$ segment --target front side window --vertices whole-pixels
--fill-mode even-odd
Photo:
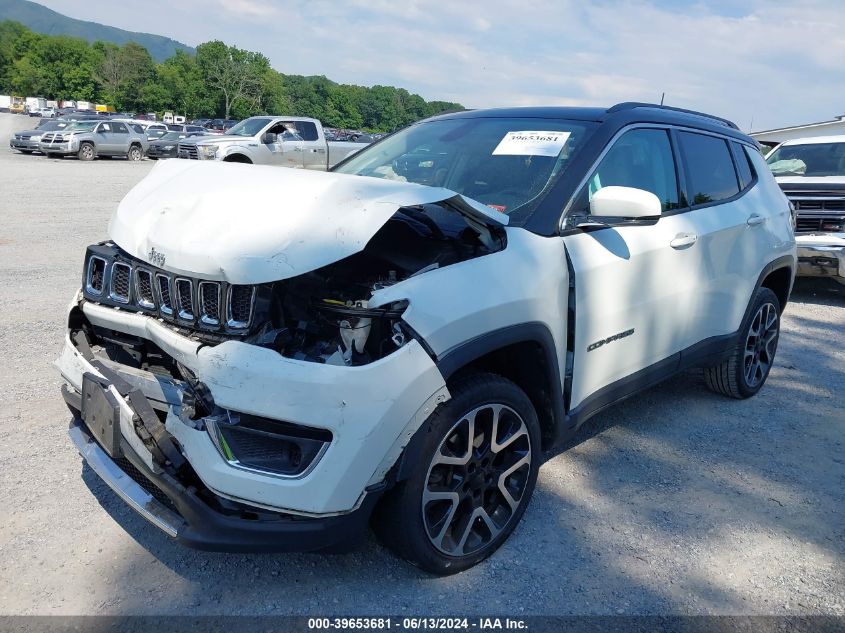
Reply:
[[[230,129],[227,130],[227,135],[231,135],[249,137],[255,136],[257,134],[265,127],[270,124],[272,120],[268,118],[258,117],[253,117],[242,121]],[[218,126],[223,126],[224,122],[220,121]]]
[[[380,143],[366,147],[337,168],[336,172],[388,179],[446,188],[469,197],[509,216],[511,225],[523,225],[571,162],[575,154],[595,127],[591,122],[541,118],[479,117],[434,120],[413,125],[398,132]]]
[[[629,131],[623,134],[608,151],[577,196],[569,214],[576,216],[589,215],[589,205],[593,195],[603,187],[618,186],[635,188],[651,192],[661,201],[663,212],[681,207],[680,201],[676,168],[671,145],[667,131],[662,129],[643,128]]]
[[[721,201],[730,198],[739,193],[738,179],[726,140],[713,136],[690,132],[678,132],[680,145],[686,168],[688,193],[692,205],[698,205]]]

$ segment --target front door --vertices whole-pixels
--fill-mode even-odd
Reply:
[[[615,141],[576,198],[568,213],[568,227],[578,223],[585,228],[564,234],[563,240],[573,271],[575,283],[575,307],[574,372],[569,409],[594,406],[601,390],[624,378],[638,379],[637,372],[649,369],[669,371],[677,367],[682,349],[693,343],[689,323],[695,319],[694,312],[701,283],[701,273],[697,251],[697,231],[681,197],[675,160],[668,131],[660,128],[640,128],[627,131]],[[591,220],[600,221],[589,216],[589,200],[598,189],[611,185],[633,187],[654,193],[662,202],[663,214],[655,221],[625,226],[587,226]]]

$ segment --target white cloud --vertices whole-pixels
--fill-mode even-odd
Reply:
[[[755,129],[831,118],[845,111],[841,98],[845,77],[845,19],[840,0],[717,0],[690,2],[679,0],[634,0],[582,2],[578,0],[470,0],[442,3],[419,0],[353,0],[343,3],[332,0],[226,0],[225,12],[203,11],[199,0],[184,0],[174,6],[161,0],[148,0],[146,11],[129,13],[124,2],[77,3],[72,0],[42,0],[46,5],[73,16],[97,20],[124,28],[165,34],[193,45],[216,38],[266,54],[281,73],[321,74],[345,83],[400,85],[429,99],[457,100],[470,107],[535,104],[609,105],[622,100],[658,101],[665,90],[667,103],[730,117],[746,128],[753,117]],[[166,13],[174,19],[159,20]]]

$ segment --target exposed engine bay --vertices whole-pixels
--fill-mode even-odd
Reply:
[[[500,250],[505,246],[505,231],[491,231],[487,226],[477,225],[443,204],[429,204],[415,207],[403,207],[383,226],[362,251],[332,264],[303,275],[272,284],[267,317],[257,334],[246,339],[251,343],[271,348],[290,358],[337,365],[362,365],[384,357],[403,345],[413,334],[401,318],[408,301],[397,302],[387,306],[371,307],[368,302],[374,292],[420,274]]]

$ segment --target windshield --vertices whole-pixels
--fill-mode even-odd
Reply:
[[[766,160],[774,176],[806,176],[810,177],[831,176],[845,176],[845,142],[835,142],[831,143],[812,143],[781,146],[769,155]]]
[[[92,131],[98,122],[96,121],[76,121],[67,127],[67,130],[72,131]]]
[[[226,131],[226,135],[234,135],[247,137],[250,136],[254,136],[270,123],[272,119],[259,117],[256,117],[244,120]],[[219,124],[223,124],[222,120]]]
[[[178,132],[169,132],[161,136],[160,140],[166,141],[179,140],[185,138],[186,134]]]
[[[581,145],[592,125],[586,122],[535,118],[460,118],[425,122],[404,129],[376,145],[363,149],[338,168],[336,172],[397,180],[449,189],[474,199],[510,216],[510,225],[524,223],[551,185],[567,167],[575,150]]]
[[[58,130],[63,129],[69,124],[65,121],[47,120],[43,120],[37,127],[38,130],[43,131],[54,131]]]

